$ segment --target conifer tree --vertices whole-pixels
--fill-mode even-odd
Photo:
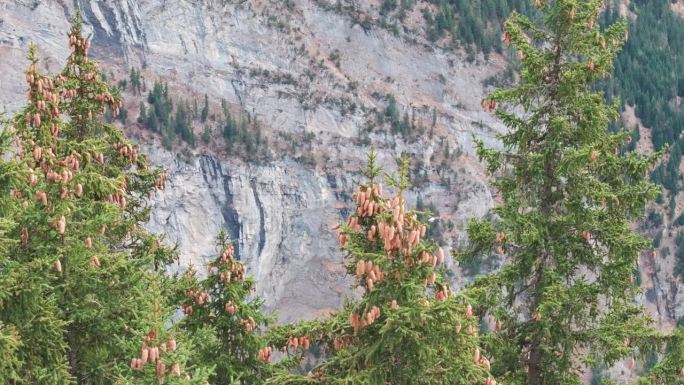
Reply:
[[[347,255],[347,269],[365,292],[360,300],[347,303],[341,311],[325,320],[305,322],[292,326],[274,327],[269,335],[270,345],[298,359],[298,355],[313,348],[322,353],[321,362],[307,375],[280,371],[267,382],[273,384],[368,384],[379,385],[454,384],[463,385],[478,384],[493,385],[497,382],[488,376],[490,361],[478,347],[478,318],[474,315],[467,292],[452,293],[444,275],[444,253],[433,240],[423,239],[427,226],[417,220],[418,212],[405,210],[404,193],[408,186],[408,159],[401,160],[399,178],[388,177],[389,183],[399,191],[394,197],[386,198],[378,179],[380,171],[375,162],[375,154],[370,152],[368,169],[363,174],[369,179],[353,195],[356,202],[356,209],[345,225],[341,226],[340,245]]]
[[[25,76],[29,86],[27,106],[9,122],[5,131],[15,137],[14,157],[0,157],[1,223],[10,223],[5,235],[12,241],[0,253],[0,324],[16,359],[8,362],[15,368],[0,382],[14,384],[111,384],[130,373],[129,358],[141,349],[130,342],[152,328],[149,315],[154,293],[149,288],[150,280],[165,282],[163,269],[175,256],[171,249],[160,244],[159,239],[144,230],[143,225],[149,216],[145,198],[156,188],[164,188],[165,177],[162,171],[149,168],[145,159],[117,128],[102,121],[103,111],[112,111],[114,116],[122,105],[115,90],[102,81],[97,64],[88,59],[89,41],[82,36],[80,16],[76,16],[68,36],[72,52],[61,75],[53,77],[39,74],[34,46],[29,51],[30,66]]]
[[[661,385],[684,384],[684,327],[679,326],[672,334],[664,337],[665,345],[664,358],[654,366],[646,376],[640,379],[639,385]]]
[[[17,352],[20,346],[20,340],[17,334],[16,328],[10,325],[5,325],[0,322],[0,378],[7,383],[15,382],[19,380],[19,376],[21,364],[18,358]]]
[[[495,185],[504,202],[493,211],[497,217],[494,221],[473,221],[469,228],[471,247],[462,258],[486,258],[495,252],[505,259],[499,271],[477,279],[474,286],[479,293],[478,304],[480,310],[494,315],[504,325],[499,332],[487,335],[488,346],[498,359],[493,366],[493,372],[507,384],[549,385],[554,384],[580,384],[580,371],[598,361],[610,365],[624,359],[632,370],[637,348],[647,343],[650,330],[641,308],[632,302],[638,289],[633,281],[640,251],[648,247],[648,243],[631,229],[630,222],[642,216],[644,204],[655,197],[657,190],[648,180],[648,171],[659,154],[646,158],[624,151],[630,140],[629,131],[608,132],[608,124],[618,118],[617,104],[607,105],[602,93],[595,91],[593,84],[611,72],[613,60],[627,36],[624,21],[604,28],[598,25],[597,18],[604,4],[602,0],[536,0],[536,6],[542,10],[538,19],[531,19],[514,12],[505,24],[504,42],[514,44],[521,65],[520,83],[511,88],[497,90],[481,103],[483,108],[496,114],[510,130],[501,135],[502,149],[488,149],[478,141],[478,153],[496,178]]]
[[[18,337],[16,328],[11,325],[6,325],[0,322],[0,380],[4,380],[4,382],[15,381],[18,379],[20,363],[17,353],[20,345],[20,341]],[[7,252],[12,241],[8,236],[8,232],[12,230],[13,224],[8,218],[0,217],[0,267],[8,264],[9,260]],[[10,285],[17,285],[16,277],[0,275],[0,287],[6,287]],[[0,132],[0,159],[5,153],[9,136]],[[0,209],[3,213],[10,208],[7,202],[10,198],[8,193],[0,196]],[[0,183],[6,182],[3,178],[9,173],[8,163],[0,162]],[[8,293],[4,290],[0,292],[0,304],[4,303],[4,296]],[[6,191],[0,191],[1,194]]]
[[[25,348],[21,345],[35,343],[38,348],[41,343],[62,352],[66,346],[61,342],[61,323],[57,316],[57,311],[50,299],[43,296],[43,287],[49,284],[45,277],[33,274],[28,266],[22,266],[10,253],[18,242],[15,237],[17,224],[14,220],[21,207],[12,188],[20,178],[22,168],[16,158],[11,158],[13,151],[9,144],[11,137],[10,130],[0,131],[0,214],[0,279],[0,382],[10,384],[20,383],[26,373],[23,368],[27,366],[37,366],[41,368],[31,374],[45,384],[55,384],[65,382],[68,378],[66,362],[60,354],[27,354],[27,350],[36,353],[38,349]],[[21,337],[21,325],[31,319],[31,324],[36,330],[32,335]],[[19,298],[24,305],[13,314],[2,314]],[[43,339],[53,339],[54,344],[44,344]],[[22,286],[27,286],[22,290],[11,290]]]
[[[204,96],[204,103],[203,107],[201,111],[201,120],[203,123],[207,120],[209,113],[208,99],[208,95],[206,93]]]
[[[195,359],[215,367],[215,374],[209,380],[210,384],[224,385],[231,384],[256,385],[263,384],[270,373],[270,367],[267,363],[266,348],[262,338],[257,333],[259,329],[265,327],[269,321],[260,310],[263,301],[258,298],[248,298],[255,289],[254,279],[246,275],[244,264],[236,260],[235,251],[224,230],[217,235],[216,247],[219,255],[207,265],[208,274],[204,279],[198,280],[195,270],[191,268],[186,273],[183,286],[182,306],[186,315],[181,326],[187,333],[208,336],[197,349]]]
[[[204,385],[208,383],[208,378],[213,372],[213,365],[201,361],[196,365],[189,362],[197,357],[196,350],[203,346],[207,336],[199,333],[194,335],[182,332],[177,324],[170,328],[166,325],[176,309],[175,292],[178,288],[179,281],[175,279],[164,279],[164,275],[150,274],[148,280],[151,296],[151,301],[147,310],[149,326],[149,332],[138,334],[137,338],[131,339],[127,342],[135,353],[130,359],[130,371],[121,375],[116,384],[123,385]]]
[[[147,116],[145,103],[141,101],[139,104],[139,115],[137,121],[138,123],[143,124],[143,125],[147,123]]]

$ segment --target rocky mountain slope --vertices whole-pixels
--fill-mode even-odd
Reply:
[[[219,228],[227,228],[258,284],[258,294],[264,296],[268,310],[277,309],[280,321],[308,318],[335,309],[350,292],[332,226],[345,218],[351,189],[371,145],[379,151],[382,163],[392,169],[394,157],[405,151],[413,157],[418,188],[408,198],[414,203],[420,190],[422,201],[436,204],[445,243],[454,246],[462,236],[462,225],[472,217],[485,215],[496,201],[481,165],[473,155],[472,134],[495,146],[494,134],[503,127],[478,107],[485,90],[482,82],[504,71],[506,58],[495,54],[468,60],[465,52],[440,48],[443,44],[427,41],[422,26],[421,8],[432,6],[421,1],[411,9],[399,30],[377,26],[380,1],[341,1],[339,8],[333,0],[244,1],[128,0],[113,2],[102,0],[1,0],[0,7],[0,110],[13,111],[22,106],[24,57],[30,41],[38,43],[44,69],[57,72],[66,57],[67,18],[79,7],[93,36],[93,56],[103,63],[111,80],[124,79],[131,68],[140,68],[148,88],[157,79],[168,83],[174,99],[201,100],[206,92],[214,110],[222,98],[233,108],[259,121],[268,143],[268,161],[246,161],[244,156],[226,155],[221,143],[201,144],[192,150],[180,142],[170,149],[162,147],[158,137],[134,123],[142,96],[126,91],[129,135],[141,141],[155,163],[169,169],[170,185],[157,196],[151,227],[180,244],[181,263],[199,266],[213,253],[213,238]],[[663,329],[670,329],[684,313],[684,286],[671,274],[673,256],[657,257],[642,255],[645,295],[643,300]],[[378,118],[386,112],[390,96],[395,99],[400,115],[411,121],[411,133],[400,136]]]
[[[149,85],[158,78],[168,82],[177,95],[194,95],[199,99],[205,91],[211,100],[223,99],[258,118],[273,148],[270,162],[260,165],[216,154],[201,146],[191,156],[177,157],[177,149],[167,151],[143,132],[152,159],[170,171],[170,186],[158,199],[151,226],[180,244],[182,263],[200,265],[213,251],[213,238],[219,227],[227,227],[258,283],[258,294],[265,296],[267,308],[278,309],[282,321],[312,316],[339,306],[348,287],[332,227],[344,218],[354,178],[371,144],[380,151],[383,164],[392,166],[394,157],[405,151],[415,157],[427,179],[422,189],[424,202],[435,202],[444,220],[451,219],[457,227],[470,217],[484,215],[494,203],[481,168],[472,155],[471,134],[491,139],[498,124],[479,109],[483,80],[501,69],[504,61],[499,57],[488,63],[466,63],[460,53],[450,53],[377,28],[367,31],[346,16],[313,1],[285,2],[204,2],[199,6],[189,1],[125,1],[114,4],[106,1],[13,1],[0,4],[0,51],[2,55],[0,105],[9,112],[22,106],[24,57],[29,41],[37,42],[46,70],[58,70],[65,57],[64,42],[68,19],[78,5],[94,35],[93,54],[116,77],[124,78],[130,67],[141,67]],[[389,133],[387,128],[367,128],[386,104],[385,95],[394,95],[401,111],[409,114],[423,132],[430,126],[433,138],[400,137]],[[293,141],[289,151],[279,151],[278,142]],[[135,119],[137,102],[129,103],[129,114]],[[300,139],[306,135],[314,140],[306,147]],[[299,162],[303,154],[314,158],[308,163]],[[335,50],[338,59],[329,59]]]

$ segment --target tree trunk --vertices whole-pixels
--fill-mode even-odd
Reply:
[[[542,385],[541,351],[540,346],[540,341],[538,337],[535,337],[535,341],[529,345],[529,358],[527,361],[527,385]]]

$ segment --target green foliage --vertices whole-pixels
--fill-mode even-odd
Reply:
[[[225,232],[221,231],[217,239],[217,249],[222,253],[207,265],[208,276],[198,281],[194,270],[188,270],[183,280],[182,304],[186,314],[181,327],[191,335],[203,334],[208,336],[196,350],[196,359],[198,364],[215,366],[215,375],[210,378],[209,384],[262,384],[270,373],[270,366],[266,364],[268,357],[264,355],[264,341],[255,333],[258,329],[267,326],[268,319],[259,311],[263,301],[258,298],[248,298],[255,288],[254,280],[245,274],[245,266],[234,258],[234,249],[228,240]]]
[[[141,101],[139,105],[139,115],[137,121],[138,123],[142,124],[146,124],[147,120],[148,120],[147,115],[145,103]]]
[[[395,0],[383,0],[380,9],[380,15],[384,15],[394,10],[397,6],[397,1]]]
[[[399,121],[399,113],[395,97],[392,95],[388,95],[387,97],[388,103],[386,108],[385,109],[384,113],[385,117],[387,117],[393,125],[397,122]]]
[[[654,237],[652,241],[652,247],[655,249],[659,248],[662,240],[662,236],[663,232],[662,230],[658,230]]]
[[[664,338],[664,341],[666,346],[664,359],[653,366],[653,367],[644,378],[640,379],[640,384],[649,385],[669,385],[684,384],[684,327],[680,326],[672,334]]]
[[[209,126],[205,126],[202,135],[202,140],[204,143],[205,144],[209,144],[211,140],[212,131],[210,127]]]
[[[369,166],[363,173],[370,180],[355,192],[356,209],[339,235],[341,247],[347,254],[347,271],[365,291],[361,300],[346,303],[344,309],[325,320],[305,322],[292,326],[276,326],[269,333],[270,344],[287,353],[296,362],[309,348],[309,342],[323,350],[322,358],[308,376],[287,372],[279,372],[266,382],[272,384],[392,384],[398,385],[419,384],[484,384],[488,374],[489,360],[479,351],[477,330],[480,320],[472,312],[467,291],[452,293],[443,274],[444,255],[433,240],[423,239],[426,229],[424,224],[418,221],[416,211],[405,211],[403,193],[408,187],[408,160],[401,160],[399,177],[385,177],[399,191],[393,198],[386,198],[377,180],[380,172],[375,163],[375,153],[370,153]]]
[[[648,228],[656,229],[660,228],[663,224],[663,215],[657,210],[650,210],[648,213],[645,223]]]
[[[0,298],[0,353],[3,359],[0,382],[14,384],[123,384],[132,374],[128,362],[141,349],[135,338],[149,332],[156,325],[150,321],[174,310],[171,304],[159,308],[158,302],[169,300],[148,289],[151,281],[166,285],[172,282],[162,271],[175,257],[173,250],[160,244],[159,239],[143,230],[148,214],[146,198],[156,188],[164,188],[164,173],[148,167],[146,158],[126,139],[118,128],[102,121],[102,110],[117,115],[121,106],[118,92],[103,81],[97,64],[86,57],[90,42],[82,36],[80,16],[76,16],[68,36],[71,53],[62,74],[55,76],[41,75],[36,69],[35,46],[29,52],[30,66],[26,73],[29,90],[27,106],[11,120],[0,137],[0,148],[5,155],[0,157]],[[14,146],[7,148],[8,137],[16,139]],[[180,377],[166,383],[180,384]],[[158,383],[156,379],[136,383]]]
[[[443,232],[444,231],[439,211],[433,202],[429,202],[427,206],[424,204],[422,196],[418,195],[416,201],[416,210],[418,221],[426,224],[426,237],[434,240],[441,244],[445,243]]]
[[[675,263],[674,272],[673,270],[675,276],[679,276],[682,279],[684,279],[684,232],[680,232],[677,234],[676,241]]]
[[[0,321],[0,378],[9,383],[10,381],[16,383],[21,379],[20,374],[23,363],[20,359],[17,353],[21,345],[20,337],[14,327],[3,325]]]
[[[639,253],[650,244],[631,230],[630,223],[642,215],[645,203],[655,198],[657,190],[644,176],[658,156],[647,158],[623,151],[629,131],[608,132],[608,125],[618,117],[615,105],[607,105],[602,94],[594,90],[595,82],[610,72],[613,60],[623,43],[626,25],[618,23],[602,28],[596,20],[603,1],[549,0],[540,2],[542,16],[531,19],[514,12],[505,24],[504,41],[514,44],[521,62],[520,83],[512,88],[496,90],[481,105],[491,111],[510,128],[501,138],[503,150],[488,149],[478,141],[478,154],[497,178],[495,185],[503,198],[503,204],[494,210],[496,217],[493,223],[473,222],[469,229],[472,257],[487,257],[494,249],[507,256],[507,263],[497,272],[478,278],[472,288],[479,293],[477,304],[503,321],[503,332],[488,335],[484,342],[496,358],[492,371],[512,384],[580,384],[576,370],[581,362],[592,365],[599,359],[608,366],[633,354],[637,347],[649,344],[650,329],[641,308],[632,303],[636,290],[633,274]]]
[[[182,99],[177,103],[174,114],[174,104],[169,94],[168,85],[165,83],[155,82],[152,89],[148,95],[147,102],[151,105],[148,113],[141,102],[140,113],[138,122],[143,122],[150,130],[160,132],[162,136],[162,141],[165,146],[170,149],[177,137],[194,147],[196,143],[195,136],[191,125],[192,117],[191,111],[188,105]]]
[[[194,147],[197,142],[193,127],[198,124],[197,118],[203,123],[207,122],[209,115],[209,101],[206,93],[204,99],[204,106],[197,117],[197,100],[191,104],[181,99],[174,105],[166,83],[155,82],[147,98],[150,108],[146,108],[144,103],[141,103],[138,122],[145,125],[148,129],[161,133],[162,143],[166,148],[171,149],[178,138]],[[236,117],[231,112],[227,102],[223,99],[221,103],[223,118],[212,116],[212,120],[216,122],[218,131],[223,133],[228,154],[244,155],[248,160],[259,160],[268,158],[267,143],[262,134],[259,122],[245,111]],[[209,124],[205,124],[201,137],[204,144],[210,144],[212,128]]]
[[[123,125],[125,125],[127,121],[128,113],[124,106],[123,105],[119,107],[119,113],[117,117]]]
[[[679,169],[681,159],[682,133],[684,126],[684,110],[681,104],[676,102],[677,98],[684,96],[684,54],[684,25],[681,18],[672,11],[670,1],[664,0],[638,0],[631,2],[632,10],[638,17],[631,19],[629,29],[630,37],[622,52],[618,55],[611,80],[602,83],[602,87],[609,99],[620,97],[624,99],[626,104],[635,108],[635,113],[645,126],[651,129],[651,139],[656,150],[661,149],[669,145],[671,156],[652,173],[652,180],[664,186],[674,194],[679,191],[681,176]],[[619,5],[608,2],[608,8],[601,19],[604,24],[610,23],[619,18]]]
[[[448,32],[451,36],[453,41],[465,45],[475,47],[486,55],[493,51],[502,52],[500,26],[505,18],[514,10],[527,14],[532,13],[530,1],[526,0],[430,0],[436,6],[437,10],[434,14],[426,8],[423,9],[423,14],[427,27],[428,38],[433,41],[442,37]]]
[[[226,147],[229,154],[241,149],[248,159],[257,159],[265,154],[266,144],[262,137],[261,128],[257,120],[251,118],[249,114],[245,116],[241,117],[239,121],[234,118],[225,102],[222,102],[224,114],[223,131],[223,136],[226,142]],[[257,150],[262,149],[261,153]]]
[[[398,133],[406,136],[410,135],[413,127],[409,119],[408,112],[405,112],[403,118],[400,118],[400,112],[395,97],[388,93],[387,98],[388,103],[383,114],[378,116],[379,123],[382,124],[386,121],[390,124],[391,129],[393,133]]]
[[[193,146],[195,145],[195,138],[194,134],[190,125],[190,118],[188,113],[186,109],[187,107],[181,99],[176,109],[176,113],[172,121],[173,123],[173,130],[176,135],[180,136],[180,138],[189,144]]]
[[[672,102],[676,96],[684,96],[684,81],[681,75],[684,71],[684,24],[681,17],[673,13],[668,0],[637,0],[632,3],[638,17],[631,21],[629,30],[630,38],[616,60],[613,79],[606,87],[608,97],[620,96],[624,98],[626,103],[636,107],[636,113],[646,127],[652,128],[652,139],[657,150],[669,143],[673,144],[677,142],[684,126],[681,116],[681,108],[673,107]],[[609,3],[607,11],[603,14],[603,23],[611,23],[619,18],[618,5]]]
[[[162,274],[148,275],[148,291],[150,295],[150,308],[148,312],[149,332],[136,334],[134,338],[128,340],[128,346],[135,354],[131,355],[129,371],[121,374],[117,380],[116,384],[127,385],[207,385],[209,377],[213,374],[213,366],[205,361],[195,365],[198,350],[209,337],[201,333],[191,334],[181,332],[177,324],[169,326],[171,320],[176,309],[176,298],[174,294],[180,284],[177,279],[167,277]]]
[[[206,122],[209,113],[208,96],[206,93],[204,96],[204,103],[203,107],[201,111],[201,120],[203,123]]]
[[[129,74],[131,88],[136,94],[140,95],[142,91],[143,85],[143,80],[140,73],[140,70],[133,68],[131,68],[130,75]],[[124,84],[123,90],[125,90],[125,86]]]
[[[173,102],[168,93],[168,84],[166,83],[155,82],[152,89],[148,95],[147,101],[151,106],[157,119],[161,122],[162,126],[168,126],[170,118],[170,115],[173,109]]]

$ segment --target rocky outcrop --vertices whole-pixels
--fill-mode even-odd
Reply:
[[[247,261],[248,271],[258,280],[257,294],[264,298],[267,310],[278,310],[279,321],[287,321],[312,317],[340,307],[344,295],[355,295],[349,288],[352,282],[347,277],[333,227],[346,218],[351,203],[348,192],[353,189],[352,177],[358,179],[359,175],[323,174],[303,167],[292,161],[281,161],[262,166],[220,160],[214,156],[202,155],[189,160],[180,160],[152,145],[145,150],[155,161],[165,166],[169,173],[169,183],[165,191],[157,193],[150,225],[152,230],[166,234],[168,241],[180,244],[182,267],[192,264],[203,273],[203,263],[216,252],[213,246],[214,236],[223,227],[235,242],[238,254]],[[477,211],[464,206],[464,211],[473,212]],[[407,199],[415,199],[415,195],[408,194]]]
[[[342,186],[352,187],[347,177],[323,176],[289,161],[279,162],[266,166],[256,166],[233,162],[223,162],[212,156],[199,156],[188,162],[175,159],[168,153],[149,147],[148,151],[154,159],[165,164],[169,172],[169,183],[165,191],[159,192],[156,198],[150,226],[152,230],[167,233],[169,241],[178,242],[181,247],[181,265],[194,264],[200,272],[205,271],[203,263],[210,257],[215,256],[214,239],[219,229],[224,228],[235,242],[238,255],[245,260],[249,271],[258,281],[257,294],[264,298],[267,310],[279,309],[279,320],[286,321],[313,316],[340,306],[343,294],[348,293],[341,253],[337,251],[336,240],[332,227],[342,219],[341,201],[337,192]]]
[[[30,41],[38,43],[44,69],[58,71],[66,57],[65,40],[69,15],[80,8],[87,28],[94,34],[93,55],[102,61],[111,77],[125,77],[130,67],[142,67],[147,79],[161,78],[182,96],[208,94],[213,100],[224,99],[259,119],[271,144],[306,135],[314,138],[308,146],[293,140],[290,153],[273,152],[274,161],[265,165],[247,164],[239,159],[198,151],[181,159],[151,141],[146,148],[153,162],[170,170],[169,187],[157,196],[150,228],[166,234],[169,242],[179,242],[182,268],[192,262],[201,272],[203,261],[214,253],[213,240],[219,228],[226,228],[258,283],[258,294],[264,296],[268,310],[279,309],[280,321],[310,317],[341,306],[343,294],[351,294],[332,226],[345,218],[356,172],[363,164],[370,144],[381,150],[381,163],[392,166],[394,157],[404,151],[412,155],[423,174],[421,193],[425,202],[435,202],[444,219],[453,219],[456,230],[468,218],[486,214],[493,202],[480,166],[472,157],[471,134],[490,140],[497,124],[479,110],[482,80],[502,67],[502,61],[467,64],[459,53],[441,51],[420,40],[411,41],[381,29],[365,30],[315,1],[294,1],[291,6],[279,1],[157,1],[52,0],[3,2],[0,6],[0,71],[3,86],[0,90],[0,108],[11,111],[22,105],[24,56]],[[406,113],[422,133],[408,138],[389,134],[386,128],[370,127],[385,107],[388,94],[395,96],[402,114]],[[313,160],[307,164],[293,160],[304,154]],[[416,193],[408,193],[409,202],[415,202]]]

